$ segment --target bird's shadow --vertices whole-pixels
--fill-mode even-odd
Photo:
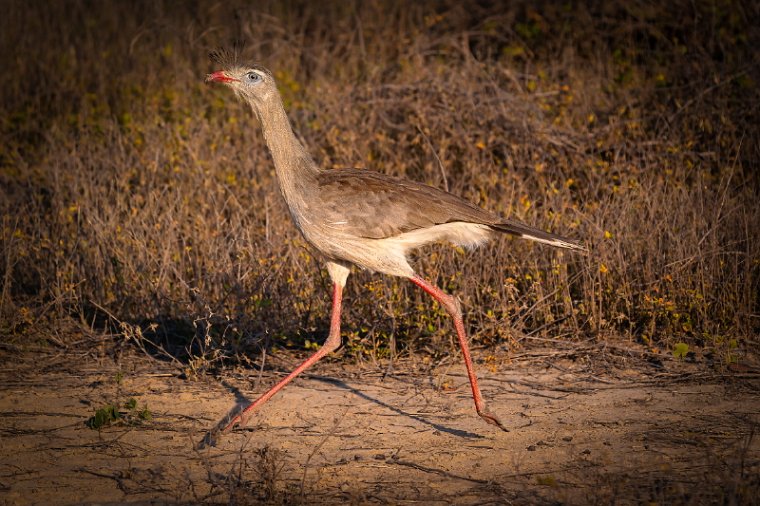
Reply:
[[[482,435],[463,430],[447,427],[430,421],[418,415],[414,415],[371,396],[362,391],[355,388],[338,379],[328,377],[314,376],[312,374],[311,378],[323,382],[332,384],[349,391],[361,398],[367,400],[385,408],[393,412],[429,426],[441,432],[459,437],[471,439],[484,439]]]
[[[363,399],[374,403],[402,416],[409,418],[433,428],[438,431],[458,437],[470,439],[484,439],[482,435],[464,430],[456,429],[432,422],[418,415],[412,414],[389,404],[347,384],[343,381],[335,378],[311,375],[307,375],[308,378],[330,384],[346,390]],[[236,403],[224,417],[217,423],[215,427],[207,432],[202,440],[196,445],[196,449],[202,449],[208,446],[215,446],[223,428],[227,426],[230,421],[241,412],[252,402],[236,387],[226,381],[222,381],[222,385],[235,395]]]
[[[196,449],[200,450],[210,446],[216,446],[219,437],[222,433],[222,430],[238,415],[249,405],[252,401],[241,392],[240,389],[226,381],[222,380],[222,385],[227,388],[230,392],[234,394],[236,400],[235,404],[221,420],[210,430],[205,434],[202,440],[197,443]]]

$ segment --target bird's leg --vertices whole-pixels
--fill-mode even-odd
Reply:
[[[332,311],[329,335],[321,348],[301,364],[286,377],[282,380],[238,414],[222,429],[222,433],[228,432],[237,425],[244,426],[246,423],[252,411],[267,401],[286,385],[302,372],[329,353],[336,350],[341,345],[340,328],[340,321],[342,297],[342,285],[335,282],[333,292]]]
[[[496,426],[505,431],[508,431],[496,416],[486,411],[484,401],[478,385],[477,379],[470,354],[459,301],[454,297],[447,294],[437,287],[427,282],[416,275],[409,279],[444,306],[453,319],[459,343],[464,359],[472,391],[474,401],[477,413],[481,417],[488,423]]]

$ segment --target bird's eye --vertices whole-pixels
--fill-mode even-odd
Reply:
[[[247,78],[249,82],[253,83],[257,82],[261,80],[261,76],[257,73],[252,71],[247,73]]]

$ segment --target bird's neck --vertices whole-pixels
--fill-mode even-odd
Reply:
[[[295,217],[295,213],[305,205],[304,197],[309,193],[309,189],[312,185],[316,185],[316,178],[320,170],[304,147],[295,135],[281,101],[275,100],[260,112],[259,116],[265,140],[273,159],[282,194]]]

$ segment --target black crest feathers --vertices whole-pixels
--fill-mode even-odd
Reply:
[[[240,42],[235,42],[229,47],[221,47],[214,49],[209,52],[209,57],[213,62],[218,64],[225,68],[227,68],[242,64],[242,55],[244,48],[244,43]]]

